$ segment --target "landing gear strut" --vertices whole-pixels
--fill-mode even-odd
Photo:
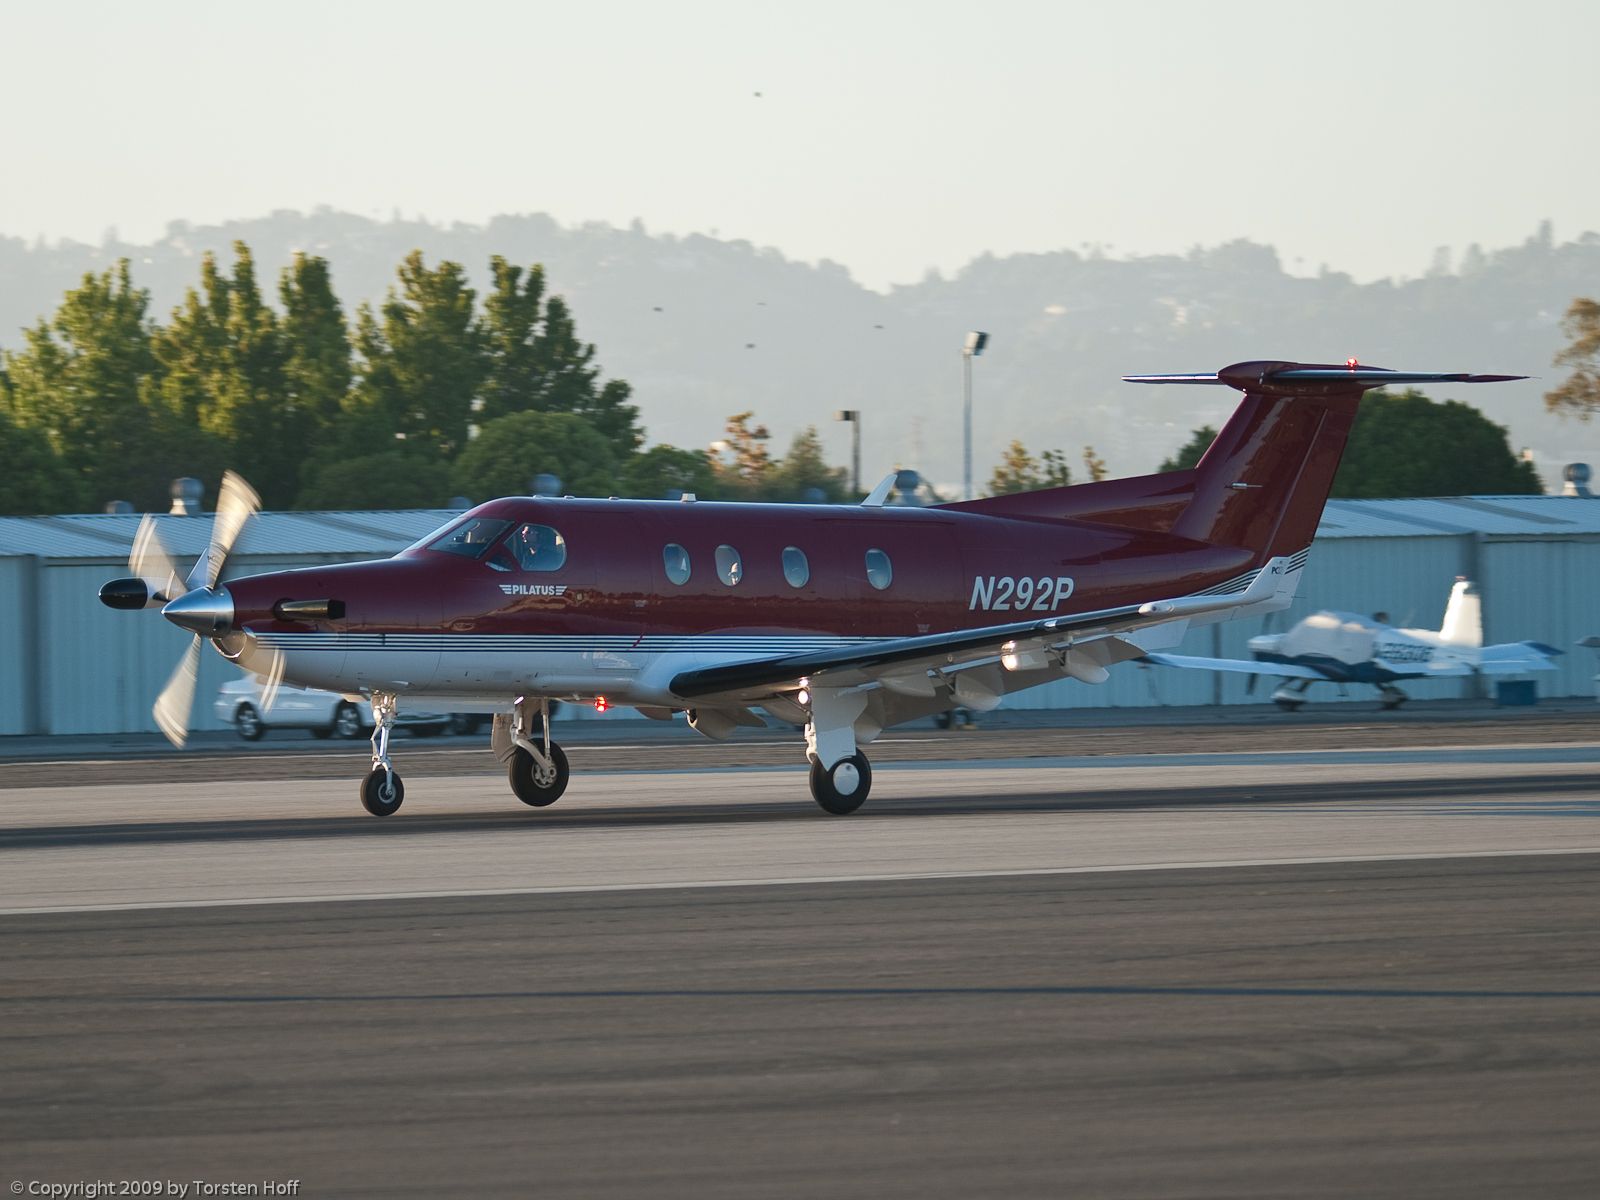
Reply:
[[[535,807],[543,807],[554,803],[563,794],[569,779],[568,761],[562,749],[551,740],[549,725],[549,700],[518,702],[512,717],[512,740],[515,748],[508,761],[508,777],[512,791],[523,803]],[[537,712],[538,727],[530,730],[532,716]]]
[[[393,692],[373,692],[371,701],[375,722],[371,740],[373,768],[363,781],[360,790],[363,807],[373,816],[392,816],[402,805],[404,794],[404,787],[400,776],[393,768],[388,755],[389,742],[396,715],[397,697]]]
[[[1395,710],[1408,699],[1408,695],[1392,684],[1379,685],[1381,707],[1385,710]]]

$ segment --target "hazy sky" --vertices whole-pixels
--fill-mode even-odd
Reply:
[[[1600,157],[1592,150],[1600,108],[1600,3],[1553,0],[1118,3],[679,0],[671,3],[287,0],[270,3],[38,0],[5,6],[5,67],[0,73],[0,233],[98,240],[112,226],[128,241],[155,238],[174,217],[206,222],[324,204],[360,213],[477,221],[500,212],[548,212],[564,222],[643,220],[653,232],[713,232],[777,247],[792,258],[833,258],[875,288],[955,268],[980,252],[1042,251],[1099,242],[1115,254],[1172,251],[1243,236],[1277,245],[1288,268],[1312,272],[1322,263],[1362,278],[1421,274],[1438,246],[1515,244],[1550,217],[1560,241],[1600,226]]]

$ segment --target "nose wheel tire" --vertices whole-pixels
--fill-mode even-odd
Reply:
[[[393,815],[402,805],[404,794],[404,785],[398,773],[375,767],[361,783],[361,798],[363,806],[370,815],[383,817]]]
[[[846,816],[861,807],[870,791],[872,776],[870,764],[864,754],[858,752],[826,769],[816,762],[811,765],[810,786],[814,799],[827,813]]]
[[[543,807],[552,804],[562,796],[569,779],[568,759],[558,744],[551,743],[549,749],[550,766],[542,768],[527,751],[519,747],[514,750],[508,766],[508,776],[512,792],[525,804],[535,807]]]

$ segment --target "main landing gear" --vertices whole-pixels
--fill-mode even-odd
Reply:
[[[859,751],[840,761],[825,769],[820,762],[813,762],[810,771],[810,787],[814,798],[821,808],[832,815],[847,815],[857,810],[864,802],[870,790],[872,775],[870,764],[866,756]]]
[[[807,753],[811,763],[810,786],[813,797],[822,809],[832,815],[848,815],[861,807],[870,792],[872,773],[868,759],[856,746],[855,723],[865,709],[866,697],[858,692],[819,688],[809,690],[809,722],[806,727]]]
[[[511,740],[514,748],[508,760],[508,777],[512,791],[525,805],[543,807],[554,803],[563,794],[569,779],[568,761],[562,749],[551,740],[549,730],[549,700],[525,701],[517,705],[511,717]]]
[[[1312,680],[1308,679],[1295,679],[1290,683],[1278,688],[1273,694],[1271,698],[1276,705],[1286,711],[1295,712],[1307,702],[1305,694]]]

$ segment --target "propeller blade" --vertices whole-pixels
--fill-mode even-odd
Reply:
[[[197,680],[202,639],[197,635],[192,640],[186,652],[153,707],[153,716],[161,731],[176,748],[182,749],[187,741],[190,719]]]
[[[160,539],[155,518],[147,512],[141,521],[130,553],[129,564],[134,574],[144,582],[153,603],[162,604],[181,595],[180,575],[170,554]]]
[[[279,691],[284,676],[285,658],[281,651],[274,647],[258,647],[257,655],[266,654],[269,658],[266,672],[261,672],[262,684],[259,698],[262,714],[270,713]]]
[[[206,554],[197,560],[186,581],[186,590],[215,587],[226,560],[246,522],[260,507],[260,498],[251,486],[233,471],[226,471],[223,477],[213,523],[211,541]]]

